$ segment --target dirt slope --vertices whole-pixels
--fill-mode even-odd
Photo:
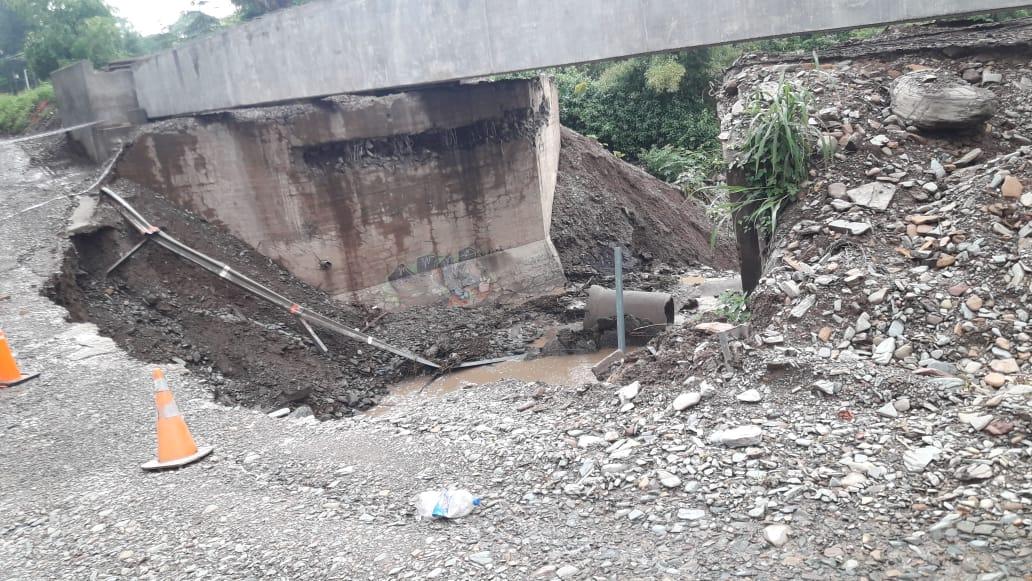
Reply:
[[[715,248],[708,243],[713,228],[702,207],[686,199],[678,189],[615,157],[597,142],[564,127],[562,131],[562,146],[552,219],[552,239],[567,270],[583,266],[609,269],[612,264],[612,247],[619,243],[629,255],[628,267],[646,267],[653,262],[662,262],[675,267],[701,265],[724,269],[736,265],[736,249],[729,239],[720,239]]]

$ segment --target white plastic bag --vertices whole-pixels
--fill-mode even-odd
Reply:
[[[439,490],[433,490],[420,493],[413,500],[418,516],[425,519],[456,519],[470,514],[475,507],[480,506],[480,499],[475,497],[468,490],[449,488]]]

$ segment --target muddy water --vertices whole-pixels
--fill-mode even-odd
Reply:
[[[386,411],[385,407],[395,405],[403,399],[414,397],[439,397],[463,388],[510,379],[515,379],[527,382],[538,381],[555,385],[579,385],[597,381],[590,369],[604,357],[605,353],[592,353],[549,357],[527,360],[506,361],[501,363],[458,371],[439,378],[428,384],[431,378],[426,376],[413,378],[397,384],[389,388],[389,395],[382,400],[379,406],[367,412],[373,415]]]

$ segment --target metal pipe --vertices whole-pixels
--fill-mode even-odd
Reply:
[[[622,250],[618,245],[614,250],[615,289],[617,334],[618,350],[622,352],[626,352],[625,319],[623,296],[622,263]]]
[[[674,321],[674,303],[672,295],[665,293],[634,291],[623,291],[623,304],[624,318],[632,317],[646,326],[663,325],[671,325]],[[614,290],[595,285],[588,289],[588,297],[585,311],[584,328],[591,328],[597,327],[600,321],[606,319],[611,320],[616,318],[617,294]]]
[[[122,198],[105,186],[101,191],[120,206],[124,215],[142,235],[151,237],[156,243],[185,259],[245,290],[275,305],[282,307],[303,320],[320,327],[435,369],[440,369],[440,365],[406,350],[395,347],[373,337],[351,329],[340,323],[316,312],[310,311],[244,275],[235,271],[231,267],[185,245],[149,223],[145,218]]]
[[[63,127],[58,129],[36,134],[0,141],[0,145],[4,145],[17,143],[47,137],[64,133],[96,125],[101,122],[97,121],[93,121],[69,127]]]

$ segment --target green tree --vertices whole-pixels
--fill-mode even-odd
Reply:
[[[26,22],[29,30],[25,38],[24,53],[29,66],[38,77],[46,77],[55,70],[68,63],[83,59],[89,60],[98,66],[126,54],[125,43],[126,33],[103,0],[4,0],[10,8]]]
[[[23,76],[25,65],[24,59],[20,56],[27,31],[27,23],[5,4],[4,0],[0,0],[0,91],[7,92],[16,92],[25,88]]]
[[[714,72],[710,52],[704,49],[628,59],[609,64],[566,68],[555,73],[560,95],[563,122],[574,129],[596,137],[610,148],[636,159],[651,148],[667,145],[693,149],[712,142],[719,130],[714,107],[709,95],[710,82]]]
[[[17,13],[7,6],[5,0],[0,0],[0,58],[10,57],[21,52],[24,42],[28,27],[26,22]]]

